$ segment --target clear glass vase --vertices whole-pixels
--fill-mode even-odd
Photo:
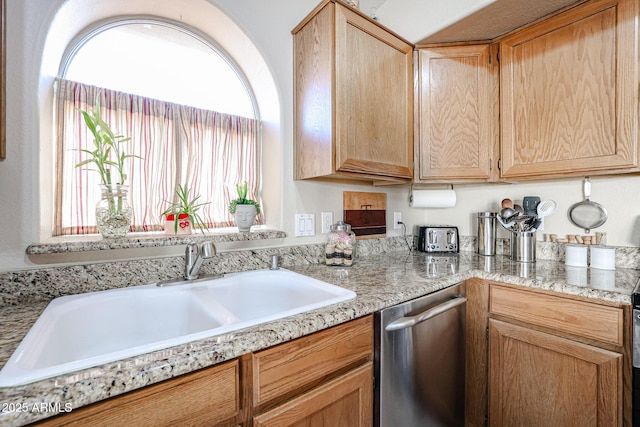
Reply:
[[[120,238],[125,236],[129,230],[131,223],[132,212],[127,200],[128,185],[107,185],[101,184],[101,198],[96,207],[96,222],[99,231],[104,238]]]

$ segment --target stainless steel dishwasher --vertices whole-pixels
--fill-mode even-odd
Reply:
[[[466,287],[462,283],[375,313],[375,425],[382,427],[403,427],[464,426]]]

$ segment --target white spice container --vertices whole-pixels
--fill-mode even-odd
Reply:
[[[587,267],[587,245],[565,245],[565,263],[567,266],[580,267]]]
[[[590,246],[591,257],[590,262],[590,267],[597,269],[608,270],[615,270],[615,248],[611,247],[601,246]]]

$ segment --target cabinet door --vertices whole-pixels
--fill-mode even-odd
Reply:
[[[487,44],[431,48],[423,48],[418,51],[418,76],[419,98],[418,103],[419,135],[419,145],[416,151],[416,163],[420,169],[416,181],[486,181],[491,179],[492,154],[497,133],[496,108],[498,99],[494,89],[497,84],[497,68],[491,60],[491,46]]]
[[[638,34],[635,22],[639,2],[633,0],[600,0],[587,3],[508,36],[501,41],[501,161],[503,178],[515,178],[580,175],[618,171],[632,171],[638,167],[638,60],[637,56]]]
[[[308,179],[326,176],[330,176],[335,173],[334,165],[335,149],[333,138],[333,111],[334,61],[335,53],[333,32],[335,12],[331,3],[320,10],[307,21],[300,24],[293,32],[294,56],[294,88],[295,92],[294,103],[294,171],[295,179]]]
[[[489,319],[489,426],[582,426],[622,426],[622,355],[595,347],[496,320]]]
[[[234,426],[244,421],[243,407],[241,395],[240,360],[234,360],[153,385],[110,399],[43,421],[39,426],[54,426],[67,425],[96,427],[101,426],[147,426],[151,427],[184,425],[197,426]]]
[[[253,423],[254,427],[304,426],[367,427],[372,426],[373,402],[373,364],[369,362],[364,365],[353,370],[286,403],[254,418]]]
[[[413,178],[413,70],[412,65],[413,47],[409,44],[346,7],[336,3],[335,28],[336,37],[335,126],[336,150],[335,169],[339,171],[403,178]]]
[[[253,405],[261,410],[266,406],[312,388],[322,381],[337,376],[340,372],[371,360],[373,356],[373,316],[369,315],[295,340],[254,353],[253,358]]]

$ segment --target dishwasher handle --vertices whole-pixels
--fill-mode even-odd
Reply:
[[[457,296],[452,299],[429,309],[419,314],[412,316],[399,318],[385,327],[385,331],[393,331],[412,327],[420,323],[432,318],[453,308],[466,303],[467,298],[463,296]]]

